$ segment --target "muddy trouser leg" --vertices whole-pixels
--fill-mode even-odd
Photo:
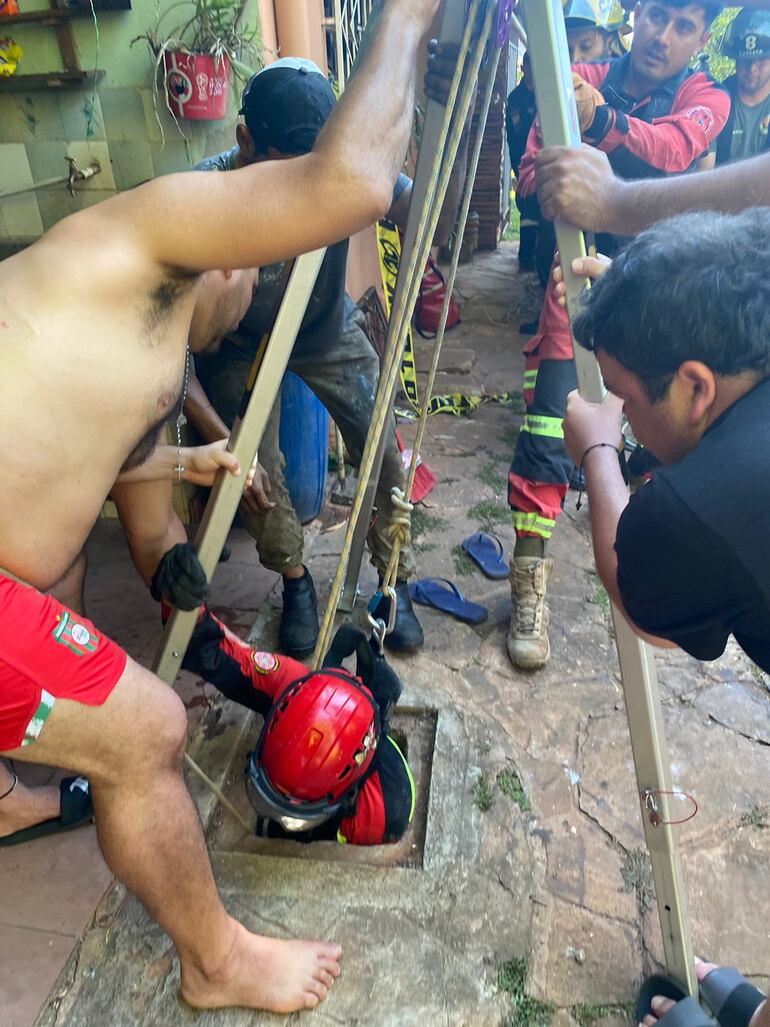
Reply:
[[[339,337],[316,356],[299,358],[293,356],[288,367],[301,377],[324,405],[340,430],[352,463],[357,467],[360,462],[371,419],[379,373],[379,362],[375,351],[357,320],[348,321]],[[372,563],[381,575],[385,572],[392,548],[389,533],[394,510],[390,492],[393,487],[405,488],[405,473],[395,438],[395,421],[392,417],[385,429],[387,441],[376,497],[376,516],[367,537]],[[402,582],[415,573],[414,553],[410,546],[401,549],[397,579]]]
[[[259,461],[267,473],[271,484],[270,500],[276,504],[274,509],[266,513],[253,513],[240,504],[239,513],[242,522],[254,539],[261,563],[267,569],[280,573],[303,563],[303,531],[292,505],[283,474],[285,462],[279,447],[280,392],[272,409],[259,450]],[[236,359],[222,360],[210,358],[195,362],[199,378],[212,404],[224,421],[231,427],[237,413],[251,366],[249,361]]]

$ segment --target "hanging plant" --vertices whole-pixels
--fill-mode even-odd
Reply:
[[[230,80],[240,87],[263,65],[261,39],[257,28],[245,29],[242,24],[247,0],[180,0],[168,7],[158,19],[155,28],[133,40],[131,45],[141,39],[147,42],[153,55],[155,70],[153,96],[156,118],[163,134],[158,108],[158,95],[161,90],[165,104],[181,131],[178,119],[215,120],[225,117]],[[166,28],[168,14],[181,8],[187,10],[189,17],[172,28]]]

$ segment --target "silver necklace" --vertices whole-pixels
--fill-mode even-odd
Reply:
[[[185,469],[182,464],[181,453],[182,444],[181,431],[187,422],[183,409],[187,396],[189,381],[190,359],[189,344],[185,350],[185,363],[183,387],[180,413],[176,420],[177,464],[174,469],[177,474],[177,480],[181,482],[183,473]]]

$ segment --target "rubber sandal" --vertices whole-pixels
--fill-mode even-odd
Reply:
[[[81,777],[69,777],[60,781],[60,816],[40,823],[14,833],[0,839],[0,847],[6,847],[27,842],[39,838],[71,830],[87,824],[93,817],[93,809],[88,781]]]
[[[756,1010],[765,1001],[766,996],[749,982],[735,968],[721,967],[710,972],[700,983],[700,994],[705,999],[721,1027],[747,1027]]]
[[[497,536],[484,532],[478,532],[463,540],[462,548],[470,558],[487,577],[496,580],[501,580],[509,576],[509,568],[503,557],[503,545]]]
[[[656,995],[672,999],[677,1003],[665,1015],[657,1019],[657,1023],[665,1027],[715,1027],[713,1020],[709,1018],[696,1000],[683,991],[679,985],[671,979],[662,975],[653,975],[643,982],[638,995],[635,1010],[636,1023],[640,1025],[646,1015],[656,1016],[651,1005],[652,1000]]]
[[[413,601],[421,605],[429,606],[449,614],[462,622],[475,625],[485,622],[488,617],[488,610],[483,606],[467,601],[457,587],[449,579],[427,578],[409,583],[409,593]]]

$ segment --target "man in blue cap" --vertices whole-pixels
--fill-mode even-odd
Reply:
[[[319,274],[288,367],[302,378],[326,407],[340,429],[353,464],[360,460],[369,426],[379,374],[379,358],[362,328],[362,317],[344,290],[349,239],[344,239],[329,248]],[[198,163],[197,170],[230,171],[263,161],[279,160],[310,152],[336,101],[328,80],[312,61],[288,57],[273,63],[252,78],[245,89],[234,148]],[[260,462],[270,483],[262,476],[241,508],[241,518],[254,538],[262,565],[283,575],[284,595],[279,640],[282,651],[297,659],[313,651],[319,628],[314,582],[303,562],[303,531],[284,483],[284,460],[279,447],[280,400],[271,413],[260,449]],[[287,264],[279,263],[261,269],[258,290],[237,332],[227,337],[216,354],[195,358],[200,387],[193,382],[185,408],[186,415],[206,441],[228,436],[260,339],[269,329],[287,278]],[[367,537],[373,563],[382,578],[393,546],[388,532],[393,519],[392,487],[405,488],[405,475],[391,424],[376,499],[377,515]],[[385,642],[394,651],[413,652],[423,645],[424,635],[409,598],[407,579],[416,571],[412,547],[401,549],[397,589],[398,605],[395,628]],[[389,219],[404,227],[411,193],[411,181],[403,173],[395,184]]]

